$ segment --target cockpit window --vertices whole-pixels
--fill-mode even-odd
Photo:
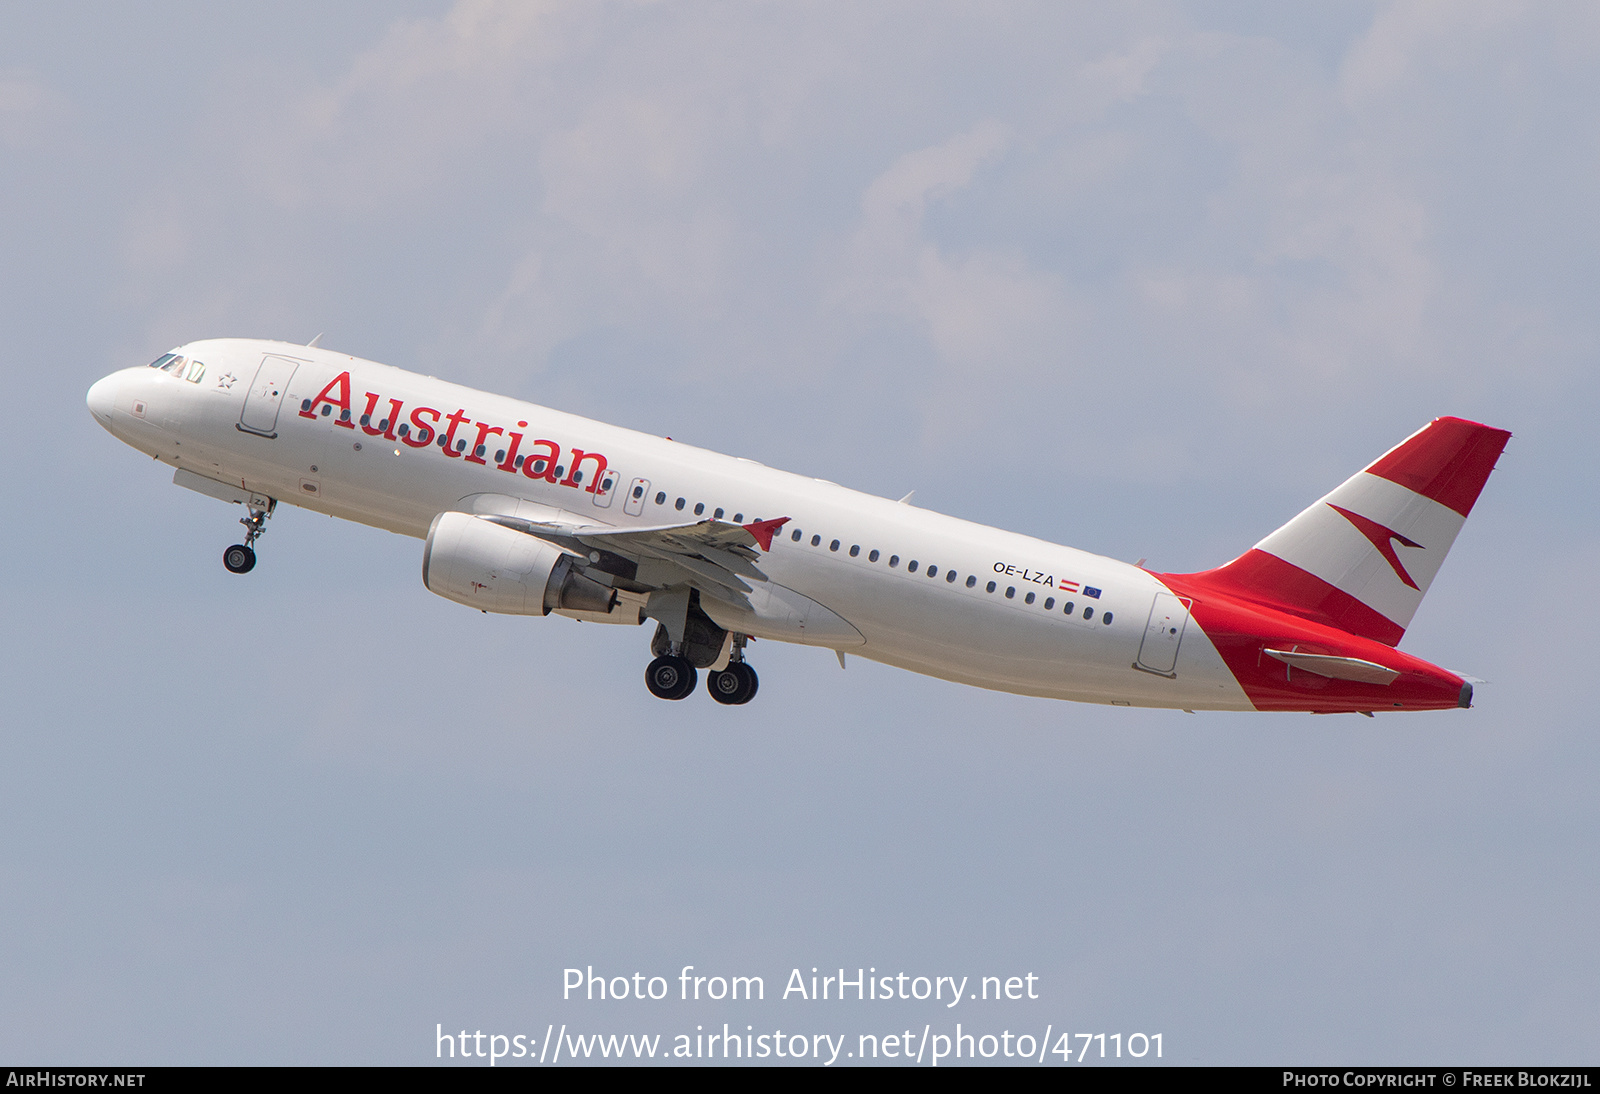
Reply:
[[[202,378],[205,371],[205,365],[197,360],[191,360],[189,364],[187,373],[185,377],[190,383],[198,383]]]
[[[162,369],[176,359],[178,355],[171,353],[167,353],[151,363],[149,367],[158,369]]]
[[[179,377],[183,376],[187,362],[185,358],[175,355],[169,355],[170,357],[166,364],[161,366],[161,370]]]

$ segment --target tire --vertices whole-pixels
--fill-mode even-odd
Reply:
[[[255,553],[251,547],[244,545],[237,544],[229,547],[225,550],[223,560],[225,568],[231,573],[240,574],[251,572],[257,561]]]
[[[647,667],[645,678],[648,690],[656,697],[667,700],[680,700],[692,693],[698,682],[698,674],[693,665],[684,658],[667,655],[655,658]]]
[[[749,702],[756,694],[758,687],[758,678],[753,669],[743,662],[733,662],[724,670],[708,674],[707,689],[715,701],[725,705],[742,705]]]

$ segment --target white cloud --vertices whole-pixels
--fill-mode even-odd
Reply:
[[[1419,76],[1419,66],[1462,61],[1463,50],[1500,34],[1507,25],[1522,21],[1530,6],[1521,0],[1396,0],[1379,13],[1368,32],[1344,59],[1340,74],[1341,90],[1353,101],[1374,99],[1395,90],[1402,82]]]
[[[1160,3],[1094,13],[1025,4],[998,12],[963,8],[727,8],[462,0],[441,17],[398,22],[327,81],[261,86],[209,138],[237,166],[232,185],[160,188],[129,221],[130,248],[175,273],[169,290],[212,302],[218,325],[243,307],[283,316],[355,283],[395,281],[365,255],[401,255],[410,280],[389,304],[430,320],[411,337],[429,351],[467,358],[498,383],[535,373],[585,337],[662,347],[651,373],[695,401],[735,380],[780,392],[821,382],[902,389],[926,436],[957,427],[988,438],[1036,429],[1087,402],[1098,412],[1073,431],[1069,457],[1164,475],[1213,443],[1215,421],[1291,433],[1307,411],[1337,417],[1381,390],[1403,405],[1449,378],[1455,391],[1496,382],[1483,349],[1543,307],[1528,286],[1464,264],[1450,247],[1472,229],[1457,194],[1496,208],[1512,198],[1455,168],[1464,121],[1429,93],[1431,72],[1529,67],[1545,36],[1574,58],[1595,47],[1594,19],[1515,6],[1389,4],[1338,63],[1272,36],[1210,29]],[[181,267],[213,268],[244,252],[259,286],[184,286]],[[1071,381],[1020,405],[996,379]],[[1121,426],[1153,414],[1175,423],[1152,449]],[[1563,312],[1565,344],[1581,344],[1583,318]],[[944,383],[907,385],[932,368]],[[1476,127],[1515,122],[1474,115]],[[304,264],[308,249],[335,263]]]
[[[18,69],[0,69],[0,147],[16,150],[37,145],[47,134],[54,120],[60,117],[66,106],[63,97],[31,72]]]

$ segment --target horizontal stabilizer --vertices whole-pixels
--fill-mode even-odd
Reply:
[[[1349,657],[1298,652],[1294,650],[1265,649],[1265,653],[1293,668],[1297,668],[1330,678],[1384,685],[1388,685],[1400,675],[1398,671],[1370,661]]]

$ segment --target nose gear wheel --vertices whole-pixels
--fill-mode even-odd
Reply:
[[[241,544],[229,546],[225,551],[223,557],[224,566],[230,573],[241,574],[246,573],[253,569],[257,561],[255,552],[251,547]]]
[[[248,506],[248,515],[239,522],[246,527],[245,543],[228,546],[223,556],[224,567],[230,572],[237,574],[249,573],[255,566],[258,559],[252,545],[264,533],[265,523],[275,510],[276,499],[268,499],[267,507],[263,508],[253,505]]]

